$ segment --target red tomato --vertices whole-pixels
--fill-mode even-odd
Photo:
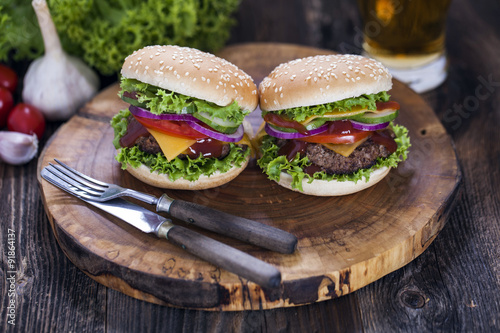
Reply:
[[[11,92],[5,88],[0,86],[0,128],[3,128],[6,124],[8,115],[12,108],[14,104],[13,98]]]
[[[4,65],[0,65],[0,86],[7,88],[7,89],[13,93],[16,89],[18,81],[18,77],[16,73],[10,68]]]
[[[28,104],[22,103],[18,103],[10,113],[8,117],[7,124],[9,130],[29,134],[35,133],[40,140],[45,130],[45,119],[42,113],[36,108]]]
[[[186,137],[196,139],[200,139],[209,137],[195,130],[191,127],[184,121],[173,121],[152,119],[138,116],[134,116],[140,124],[141,123],[144,127],[155,129],[163,133],[179,137]]]
[[[329,123],[327,131],[322,133],[311,136],[298,139],[304,141],[314,143],[322,143],[345,144],[349,144],[354,143],[367,137],[373,133],[372,131],[363,131],[353,128],[351,122],[347,120],[342,120],[338,121],[333,121]]]
[[[345,144],[349,144],[354,143],[367,137],[374,132],[368,131],[361,131],[357,133],[343,134],[327,134],[323,133],[311,136],[298,139],[304,141],[314,143],[322,143]]]

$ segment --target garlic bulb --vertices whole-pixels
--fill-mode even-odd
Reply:
[[[66,120],[78,110],[81,106],[95,95],[99,86],[99,78],[94,71],[78,58],[66,54],[62,48],[60,40],[50,14],[49,9],[45,0],[33,0],[32,5],[35,10],[44,41],[45,55],[31,63],[25,76],[22,94],[24,102],[35,106],[43,113],[47,120]]]
[[[0,160],[6,163],[14,165],[20,165],[29,162],[36,154],[38,150],[38,140],[36,134],[31,135],[18,132],[4,131],[0,131]]]

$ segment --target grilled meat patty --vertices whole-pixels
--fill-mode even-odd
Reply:
[[[358,147],[347,157],[340,155],[320,144],[308,144],[306,150],[306,155],[310,161],[328,174],[349,174],[361,169],[369,168],[375,164],[378,157],[382,157],[384,158],[390,155],[390,153],[387,148],[368,139]]]

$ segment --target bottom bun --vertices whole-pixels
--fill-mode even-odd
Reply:
[[[357,182],[351,181],[343,181],[343,182],[335,180],[328,181],[324,180],[314,180],[309,184],[307,179],[303,179],[302,184],[303,191],[296,189],[292,189],[291,185],[293,177],[287,173],[282,172],[278,184],[288,189],[309,195],[320,196],[339,196],[351,194],[358,192],[376,184],[381,180],[389,173],[390,169],[389,167],[381,167],[370,174],[369,182],[366,182],[361,180]]]
[[[221,173],[217,171],[210,176],[201,175],[197,181],[190,181],[183,178],[180,178],[174,181],[170,181],[168,174],[160,174],[154,170],[152,173],[149,167],[142,165],[137,168],[134,168],[128,164],[126,169],[130,174],[139,180],[150,185],[161,188],[168,189],[193,190],[200,190],[217,187],[227,183],[236,177],[245,169],[248,164],[250,157],[248,156],[245,162],[239,167],[234,166],[229,170],[227,172]]]

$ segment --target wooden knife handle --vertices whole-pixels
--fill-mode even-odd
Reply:
[[[158,236],[167,238],[172,243],[179,246],[192,254],[226,270],[256,283],[265,288],[277,288],[281,282],[281,272],[273,266],[237,249],[181,226],[169,224],[165,224],[165,228],[163,224],[158,231]]]
[[[236,216],[194,203],[180,200],[174,200],[162,195],[157,206],[157,211],[162,211],[168,213],[173,217],[211,231],[237,239],[271,250],[281,253],[289,254],[295,251],[297,244],[297,238],[292,234],[285,231],[259,222]]]

